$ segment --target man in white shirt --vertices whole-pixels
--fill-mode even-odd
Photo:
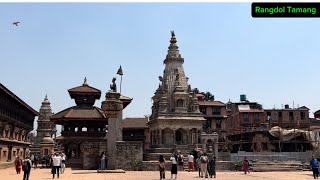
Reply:
[[[52,166],[53,164],[52,169],[53,178],[54,178],[56,173],[57,173],[57,177],[59,178],[59,170],[61,166],[61,162],[62,160],[61,155],[60,157],[58,153],[54,153],[56,154],[52,157]]]
[[[194,156],[192,155],[192,151],[188,156],[188,169],[189,173],[191,169],[192,172],[194,169]]]

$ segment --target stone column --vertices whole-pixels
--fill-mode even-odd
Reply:
[[[12,145],[8,145],[8,158],[7,160],[9,163],[12,159]]]
[[[25,160],[26,156],[26,148],[23,148],[23,157]]]
[[[218,159],[218,143],[217,139],[214,139],[213,143],[214,141],[214,154],[216,158],[217,161]]]
[[[162,139],[162,129],[160,129],[159,132],[159,144],[162,145],[163,144]]]
[[[102,102],[102,108],[101,108],[105,113],[108,119],[107,147],[108,151],[108,160],[107,169],[112,170],[114,170],[116,166],[116,141],[122,140],[123,139],[119,136],[119,132],[118,132],[121,128],[122,115],[123,105],[119,98],[120,98],[120,93],[109,91],[106,95],[106,100]]]
[[[176,144],[176,130],[174,128],[173,133],[173,144]]]

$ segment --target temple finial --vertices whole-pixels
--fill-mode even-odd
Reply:
[[[177,42],[174,31],[171,31],[171,38],[170,43],[173,44]]]
[[[46,94],[43,102],[48,103],[49,103],[48,97],[47,94]]]
[[[83,86],[88,86],[87,80],[86,76],[84,80]]]

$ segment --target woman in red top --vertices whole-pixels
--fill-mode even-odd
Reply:
[[[242,163],[242,168],[245,174],[250,173],[249,166],[249,162],[245,156],[244,159]]]
[[[22,161],[19,156],[17,156],[15,162],[15,167],[17,174],[20,174],[21,171]]]

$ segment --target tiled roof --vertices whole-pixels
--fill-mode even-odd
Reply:
[[[148,128],[147,124],[148,120],[149,119],[145,118],[141,117],[142,118],[127,118],[123,119],[122,124],[122,128]]]
[[[101,93],[101,91],[100,90],[95,88],[88,85],[83,85],[81,86],[75,87],[68,90],[69,92],[76,93],[81,93],[85,92],[86,93]]]
[[[318,111],[314,112],[314,114],[320,114],[320,110],[316,110]]]
[[[124,109],[130,104],[133,99],[134,98],[132,98],[125,96],[121,95],[119,99],[121,99],[119,100],[123,102],[123,109]]]
[[[75,107],[71,107],[64,110],[51,116],[50,119],[54,120],[57,119],[106,119],[106,117],[102,110],[100,108],[96,107],[81,107],[73,106]]]
[[[227,106],[225,104],[219,101],[198,101],[199,105],[202,106]]]
[[[4,91],[6,94],[10,96],[14,99],[20,104],[30,111],[33,115],[38,116],[39,116],[39,113],[35,110],[22,100],[16,95],[7,88],[2,84],[0,82],[0,89]]]

